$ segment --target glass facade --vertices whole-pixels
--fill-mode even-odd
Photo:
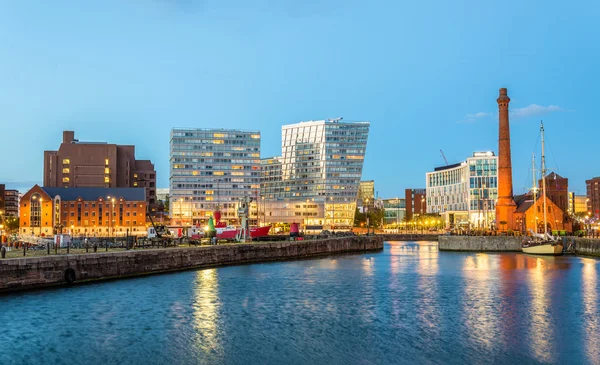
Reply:
[[[480,228],[490,227],[495,217],[495,203],[498,191],[497,168],[498,159],[493,152],[476,152],[464,162],[438,168],[434,171],[426,173],[427,191],[427,211],[433,213],[463,212],[468,214],[462,216],[468,217],[468,221],[458,222],[446,222],[451,224],[458,223],[468,223]]]
[[[383,200],[384,216],[384,223],[386,227],[398,227],[405,220],[406,212],[406,208],[405,199],[401,198],[392,198]]]
[[[237,223],[237,204],[243,196],[257,197],[260,190],[260,132],[224,129],[172,129],[170,141],[170,212],[174,224],[187,225],[201,225],[206,223],[208,219],[219,206],[223,220],[230,223]],[[257,207],[255,203],[250,211],[256,220]]]
[[[338,227],[343,228],[350,228],[353,222],[357,196],[362,172],[370,123],[365,122],[321,121],[303,122],[282,127],[282,156],[261,160],[262,179],[261,184],[261,195],[264,199],[264,214],[266,222],[301,222],[306,226],[313,226],[317,229]]]

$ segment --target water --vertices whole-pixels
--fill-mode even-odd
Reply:
[[[509,254],[439,253],[435,243],[398,243],[386,244],[384,252],[360,255],[345,255],[307,260],[225,267],[16,294],[0,297],[0,364],[397,364],[408,363],[431,364],[501,363],[508,364],[547,363],[600,363],[600,260],[575,257],[548,258]]]

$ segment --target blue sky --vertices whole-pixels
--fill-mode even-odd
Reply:
[[[262,156],[280,154],[281,125],[305,120],[343,117],[347,120],[367,120],[372,123],[362,179],[374,179],[381,197],[401,196],[404,188],[425,186],[425,172],[443,163],[441,148],[450,163],[461,161],[476,150],[497,150],[497,96],[499,87],[508,87],[513,115],[511,122],[515,194],[530,186],[530,157],[538,138],[539,121],[543,119],[547,130],[549,168],[570,179],[570,190],[585,195],[585,179],[600,175],[596,155],[599,130],[597,115],[600,46],[597,40],[600,5],[593,1],[442,1],[264,0],[242,1],[223,0],[35,1],[0,1],[0,122],[3,128],[1,180],[15,187],[41,182],[43,151],[58,148],[64,129],[75,130],[77,138],[123,144],[135,144],[137,157],[155,162],[160,186],[168,187],[169,130],[173,127],[224,127],[262,130]]]

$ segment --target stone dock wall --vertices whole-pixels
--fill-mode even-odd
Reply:
[[[488,252],[522,252],[521,247],[522,237],[504,236],[462,236],[440,235],[438,239],[440,251],[465,251]]]
[[[51,286],[136,276],[189,269],[234,264],[303,258],[320,255],[347,253],[356,253],[383,249],[383,238],[378,236],[355,236],[309,241],[289,241],[200,247],[195,248],[159,249],[88,254],[49,256],[0,260],[0,293]]]
[[[522,252],[521,246],[522,237],[500,236],[451,236],[441,235],[438,239],[440,251],[464,251],[487,252]],[[600,239],[596,239],[575,237],[564,237],[563,244],[567,251],[580,255],[600,257]]]

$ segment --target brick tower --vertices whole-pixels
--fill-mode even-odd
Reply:
[[[511,229],[514,229],[514,225],[513,214],[517,208],[513,198],[511,153],[510,140],[509,117],[509,106],[510,98],[508,97],[506,88],[500,88],[500,94],[497,100],[499,111],[499,142],[498,151],[499,155],[498,162],[498,197],[496,205],[496,228],[503,231]],[[504,225],[499,222],[506,222]]]

